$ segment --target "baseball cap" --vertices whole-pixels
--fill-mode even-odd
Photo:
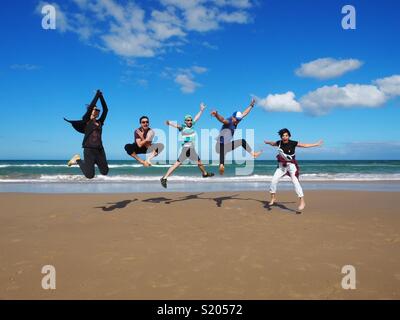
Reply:
[[[236,118],[238,121],[242,120],[243,116],[243,114],[239,111],[237,111],[233,113],[232,116]]]

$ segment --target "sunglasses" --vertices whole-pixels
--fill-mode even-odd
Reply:
[[[149,121],[143,121],[140,123],[144,124],[149,123]]]
[[[192,122],[192,119],[187,119],[184,121]]]

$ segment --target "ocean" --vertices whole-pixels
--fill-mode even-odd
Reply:
[[[159,184],[159,180],[171,164],[154,164],[151,168],[146,168],[133,161],[109,161],[110,172],[108,176],[97,175],[95,179],[89,180],[84,177],[77,166],[68,167],[65,160],[29,160],[0,161],[0,192],[136,192],[165,191]],[[400,161],[373,161],[369,160],[355,161],[309,161],[299,161],[301,172],[300,179],[306,189],[354,189],[382,191],[400,191]],[[240,165],[227,164],[224,177],[218,175],[218,163],[206,165],[207,170],[216,173],[215,177],[203,179],[196,165],[184,164],[169,178],[169,187],[166,191],[182,191],[195,190],[199,191],[252,190],[267,189],[269,183],[276,167],[276,162],[269,160],[258,160],[251,166]],[[291,185],[289,179],[286,177],[282,179],[281,189],[290,189]],[[240,175],[240,170],[245,171],[247,175]]]

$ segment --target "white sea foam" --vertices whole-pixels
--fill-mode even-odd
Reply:
[[[158,182],[160,178],[159,176],[120,175],[103,176],[99,175],[91,180],[86,179],[83,175],[61,175],[40,175],[36,177],[32,177],[28,178],[24,177],[19,178],[9,177],[0,178],[0,183],[128,183],[130,182],[135,183]],[[334,181],[338,182],[353,181],[365,182],[372,181],[400,181],[400,174],[350,174],[346,173],[334,174],[302,174],[299,180],[309,182],[325,182]],[[169,181],[173,181],[185,183],[201,182],[205,183],[224,182],[240,183],[241,182],[270,182],[273,175],[230,176],[219,177],[218,175],[212,178],[205,179],[200,176],[184,176],[176,175],[169,178]],[[290,181],[289,177],[284,177],[281,181]]]

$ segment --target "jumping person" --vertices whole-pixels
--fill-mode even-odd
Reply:
[[[75,121],[65,120],[71,123],[74,128],[79,132],[84,134],[84,138],[81,146],[84,148],[84,160],[81,159],[79,154],[74,155],[68,163],[68,166],[70,166],[78,164],[86,178],[91,179],[95,177],[95,164],[98,166],[99,170],[102,175],[107,175],[109,170],[105,152],[102,142],[102,128],[108,112],[108,108],[102,93],[100,90],[97,90],[96,95],[88,107],[86,112],[82,118],[82,120]],[[103,109],[102,114],[99,119],[100,110],[97,108],[96,103],[99,98]]]
[[[278,148],[278,156],[277,154],[278,165],[271,182],[270,188],[271,198],[269,205],[273,205],[276,200],[276,191],[279,180],[286,175],[290,176],[295,188],[296,193],[300,200],[298,210],[301,211],[305,208],[305,204],[303,191],[299,181],[299,167],[295,155],[295,151],[296,147],[306,148],[317,147],[323,144],[322,140],[313,144],[309,144],[301,143],[296,141],[290,140],[291,134],[288,129],[284,128],[279,131],[278,133],[281,138],[281,140],[275,142],[271,141],[264,141],[265,143]]]
[[[156,156],[161,153],[164,148],[164,145],[160,143],[153,144],[152,141],[154,137],[154,132],[149,126],[149,119],[147,116],[143,116],[139,119],[140,127],[135,130],[134,137],[134,144],[125,144],[125,150],[128,154],[139,162],[145,167],[151,166],[151,160]],[[150,155],[146,160],[142,160],[137,154],[146,154],[150,153]]]
[[[239,147],[241,147],[247,151],[253,158],[257,158],[261,153],[261,151],[257,152],[253,152],[252,149],[245,139],[241,139],[232,141],[237,126],[243,118],[247,116],[254,106],[256,100],[252,99],[250,104],[243,113],[239,111],[234,112],[231,117],[226,119],[219,114],[216,110],[212,111],[211,114],[213,116],[223,124],[218,137],[217,138],[216,148],[216,152],[220,154],[220,160],[219,171],[222,176],[225,170],[224,161],[225,163],[225,157],[227,153]]]
[[[186,159],[190,159],[192,161],[197,161],[197,164],[204,178],[211,177],[215,174],[206,171],[202,162],[195,149],[195,141],[196,133],[194,129],[194,126],[199,119],[205,108],[205,106],[202,102],[200,105],[200,110],[193,120],[192,115],[186,115],[184,119],[184,124],[180,125],[176,125],[170,121],[166,121],[167,125],[177,128],[181,133],[183,139],[181,152],[177,160],[174,165],[170,167],[165,175],[161,179],[161,185],[165,188],[167,188],[167,179]]]

